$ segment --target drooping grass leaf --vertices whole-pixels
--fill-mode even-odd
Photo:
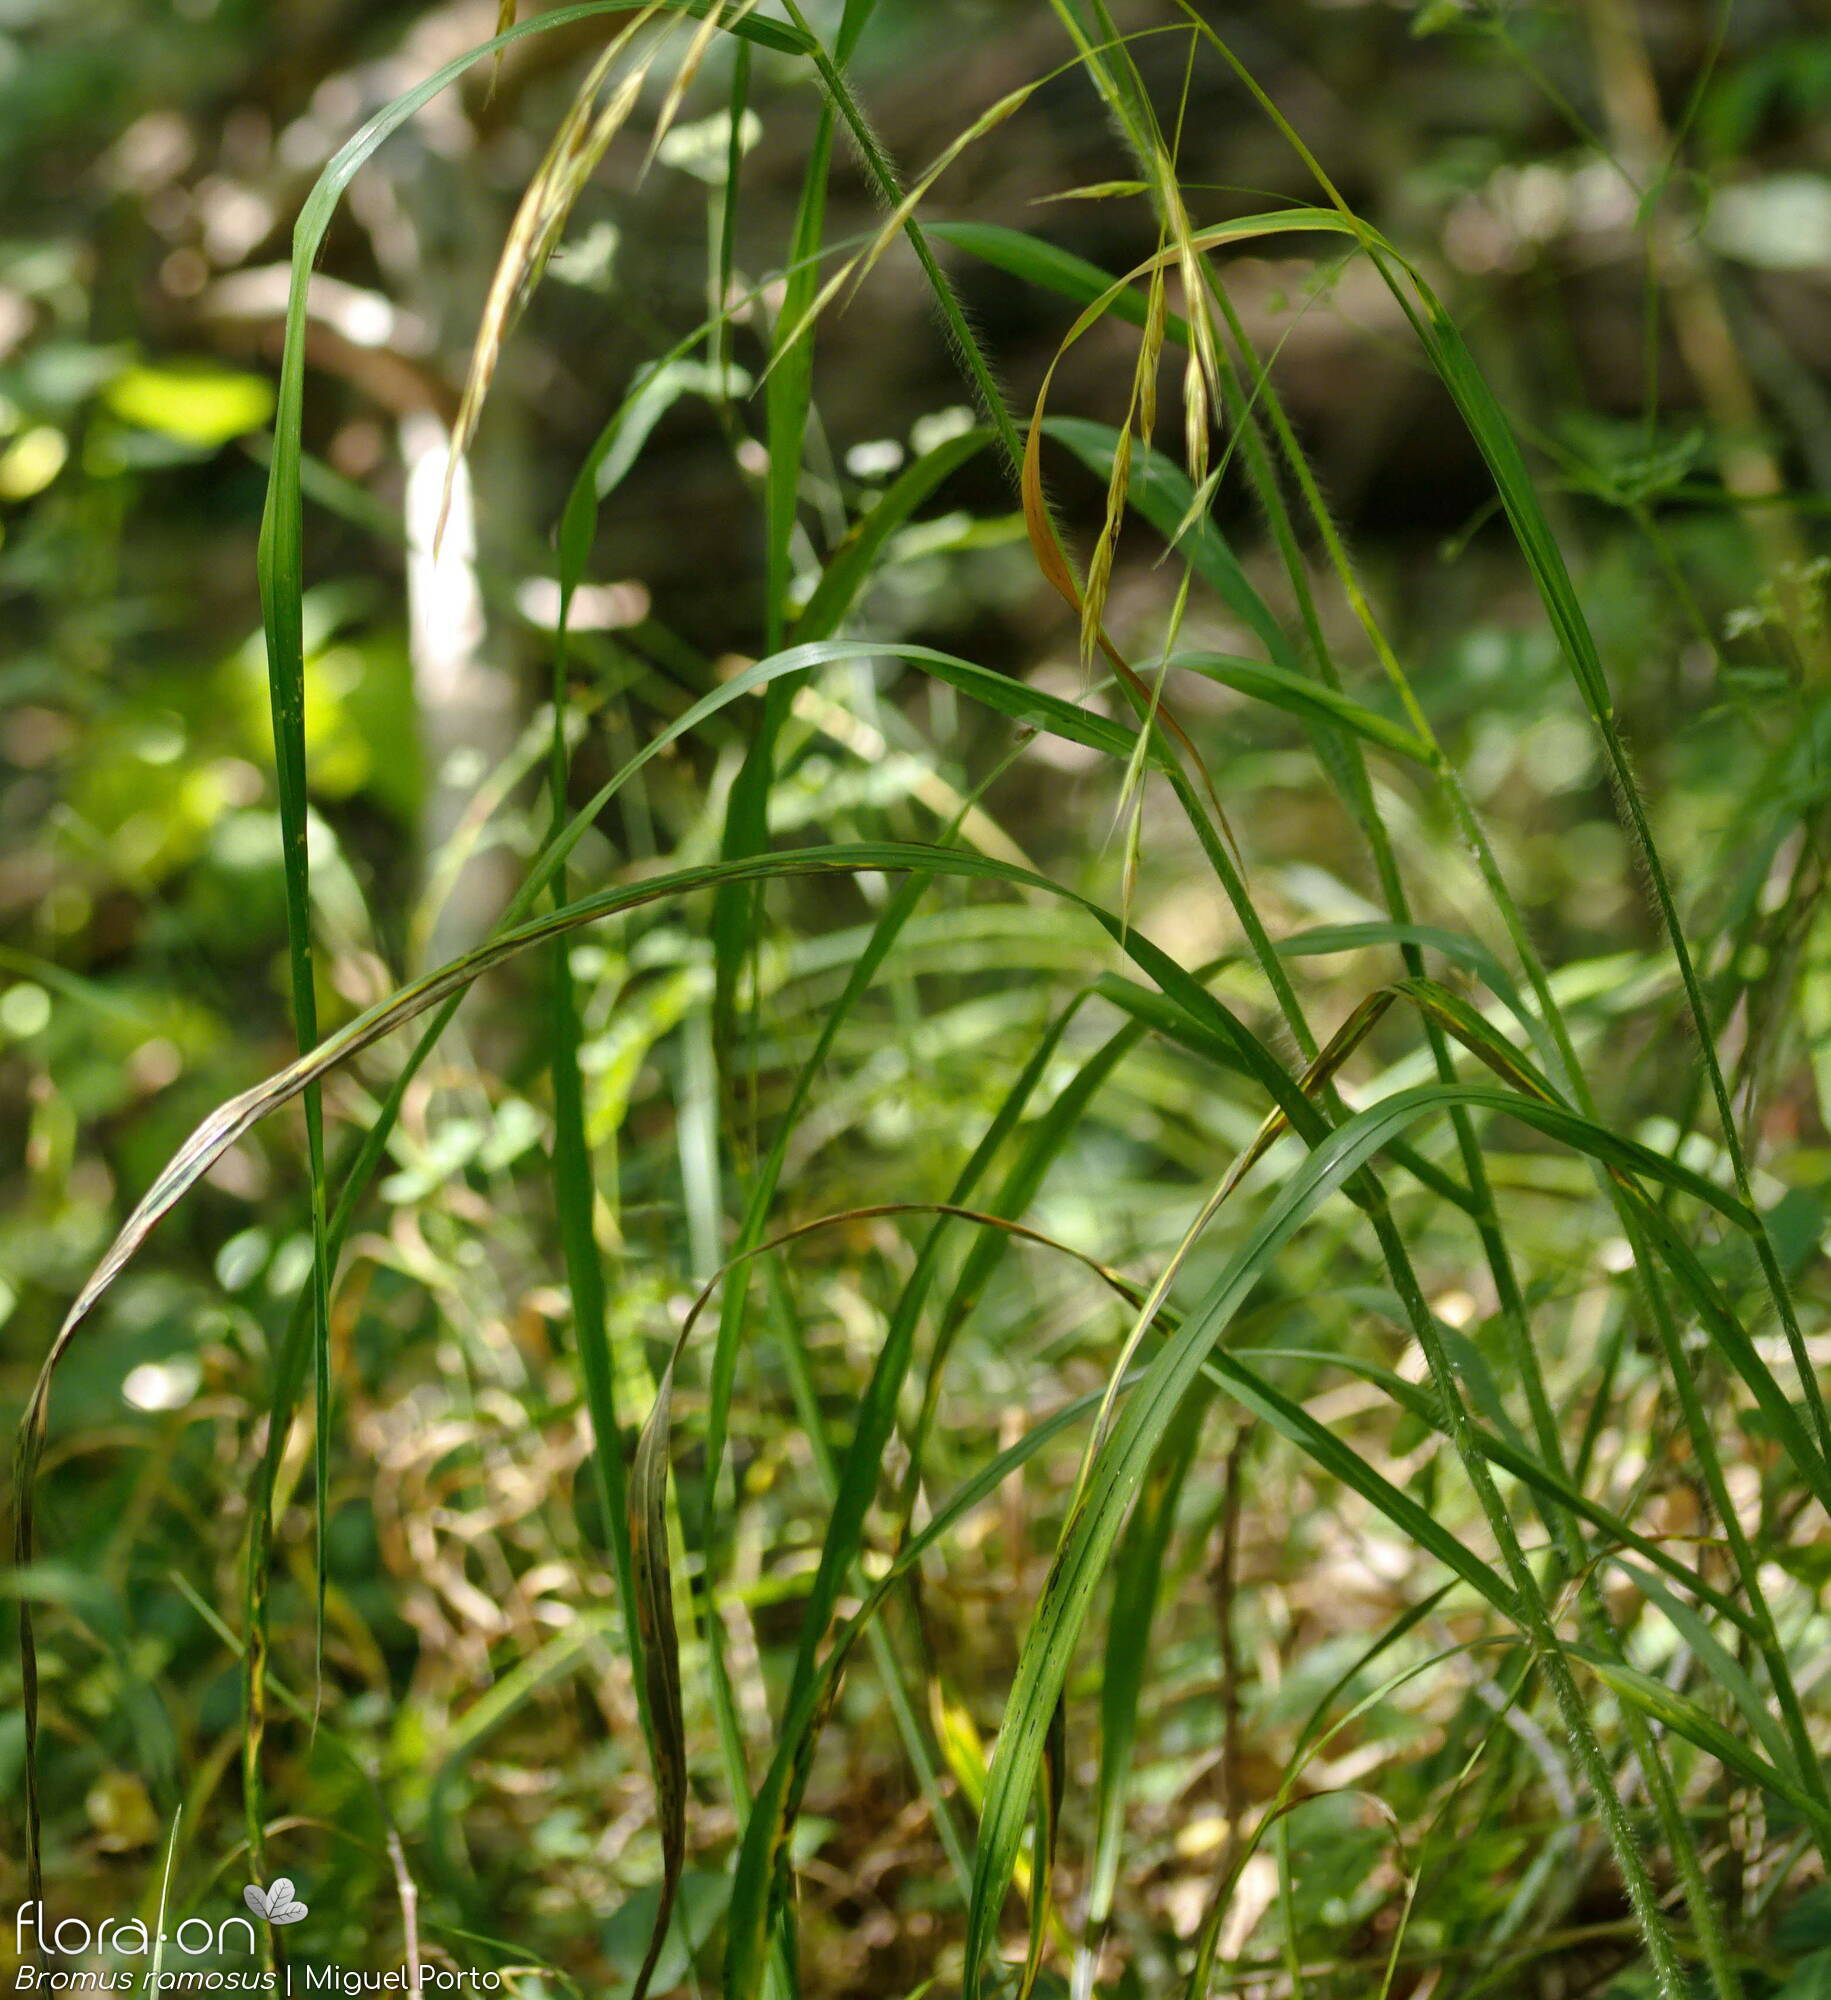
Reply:
[[[1173,654],[1167,663],[1170,668],[1192,671],[1246,695],[1305,718],[1339,724],[1375,746],[1413,762],[1431,764],[1431,749],[1406,729],[1319,682],[1279,666],[1211,653]]]
[[[1217,1346],[1227,1324],[1278,1252],[1326,1194],[1341,1187],[1383,1144],[1389,1133],[1459,1102],[1508,1112],[1609,1164],[1659,1179],[1683,1178],[1688,1191],[1721,1211],[1738,1207],[1706,1181],[1554,1105],[1467,1087],[1423,1086],[1382,1101],[1328,1134],[1287,1180],[1204,1298],[1151,1361],[1092,1460],[1029,1627],[990,1771],[969,1917],[966,1992],[977,1994],[1011,1875],[1050,1716],[1061,1692],[1095,1588],[1134,1498],[1186,1393],[1208,1364],[1268,1422],[1298,1438],[1321,1465],[1368,1491],[1364,1474],[1338,1440],[1265,1384],[1248,1379],[1239,1357]],[[1377,1504],[1411,1539],[1441,1554],[1510,1618],[1523,1615],[1512,1590],[1438,1526],[1410,1497],[1390,1489]]]
[[[1110,1914],[1121,1861],[1132,1748],[1136,1737],[1140,1697],[1150,1675],[1152,1625],[1166,1578],[1167,1559],[1179,1501],[1197,1455],[1210,1399],[1192,1393],[1178,1414],[1125,1531],[1114,1566],[1113,1592],[1101,1676],[1100,1711],[1100,1761],[1095,1802],[1095,1837],[1090,1867],[1084,1950],[1095,1950],[1098,1933]]]

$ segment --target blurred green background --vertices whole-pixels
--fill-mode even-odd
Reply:
[[[494,0],[0,0],[0,1403],[10,1427],[70,1297],[164,1161],[212,1106],[293,1053],[256,554],[290,237],[305,192],[366,115],[497,26]],[[1831,29],[1809,0],[1586,0],[1579,6],[1291,0],[1206,9],[1348,198],[1430,273],[1545,472],[1659,832],[1715,968],[1740,969],[1739,1070],[1807,1282],[1817,1277],[1831,1167],[1831,991],[1814,895],[1788,898],[1786,924],[1763,923],[1765,885],[1816,855],[1761,844],[1756,812],[1831,722],[1814,687],[1826,642],[1820,500],[1831,489]],[[517,201],[599,42],[592,23],[532,37],[414,119],[356,179],[314,289],[307,388],[308,745],[322,1010],[328,1024],[478,938],[545,825],[538,780],[555,594],[551,531],[577,466],[635,376],[706,314],[728,132],[723,45],[651,164],[641,122],[612,148],[506,349],[438,566],[423,546],[480,309]],[[535,973],[492,980],[411,1097],[333,1338],[341,1371],[326,1665],[347,1758],[288,1734],[278,1808],[299,1817],[297,1869],[356,1957],[388,1923],[380,1796],[419,1842],[451,1923],[568,1969],[585,1991],[626,1982],[652,1910],[653,1847],[537,1165],[546,1143],[539,1039],[525,1032]],[[278,1329],[310,1265],[301,1130],[289,1113],[237,1145],[133,1266],[58,1384],[42,1514],[48,1642],[47,1809],[62,1907],[141,1908],[181,1800],[186,1850],[235,1890],[236,1622],[251,1446]],[[1574,1000],[1613,1033],[1610,1108],[1656,1144],[1696,1102],[1674,1081],[1683,1030],[1588,729],[1471,446],[1393,302],[1366,266],[1287,246],[1230,260],[1237,310],[1276,374],[1371,592]],[[577,753],[582,795],[762,638],[759,398],[724,400],[691,367],[655,398],[646,446],[604,505],[577,646],[592,730]],[[991,924],[942,895],[904,997],[841,1051],[842,1081],[793,1164],[796,1211],[938,1193],[1045,1015],[1052,979],[1089,955],[1042,920]],[[673,915],[582,943],[589,1112],[614,1215],[616,1313],[647,1340],[712,1271],[719,1215],[684,1181],[704,1012],[703,926]],[[1013,492],[985,454],[951,478],[876,574],[863,629],[943,647],[1076,696],[1085,684],[1072,621],[1039,579]],[[967,397],[908,258],[821,321],[808,535],[823,548],[910,457],[968,421]],[[924,1976],[932,1844],[867,1728],[803,1829],[831,1992],[906,1992]],[[1364,861],[1288,722],[1195,687],[1185,701],[1274,933],[1376,914]],[[924,213],[1036,231],[1113,272],[1150,255],[1147,211],[1102,189],[1130,171],[1085,78],[1067,68],[942,178]],[[883,0],[851,71],[887,147],[906,167],[940,152],[968,119],[1070,48],[1038,0]],[[1006,737],[937,694],[866,694],[798,754],[775,824],[850,830],[881,814],[923,838],[990,772]],[[1199,1117],[1165,1055],[1051,1179],[1047,1225],[1098,1256],[1147,1257],[1174,1240],[1205,1146],[1249,1132]],[[784,258],[818,101],[800,65],[754,53],[735,267],[765,286]],[[1121,862],[1112,790],[1044,742],[990,796],[1003,836],[1052,873],[1111,888]],[[1195,69],[1180,139],[1183,180],[1205,216],[1311,197],[1293,156],[1212,62]],[[639,802],[579,849],[579,876],[657,855],[706,859],[741,749],[741,720],[664,760]],[[740,1446],[770,1559],[751,1548],[757,1629],[770,1645],[768,1575],[787,1580],[818,1544],[792,1385],[771,1377]],[[999,1323],[1025,1327],[1026,1363],[972,1357],[971,1434],[1041,1396],[1036,1369],[1083,1390],[1101,1378],[1070,1337],[1068,1280],[1013,1268]],[[871,912],[851,891],[800,896],[763,1071],[804,1048]],[[1022,1613],[999,1579],[1024,1574],[1024,1522],[994,1521],[941,1613],[971,1706],[1009,1655]],[[1073,311],[1058,299],[945,253],[1016,407],[1025,413]],[[1188,964],[1231,948],[1212,890],[1191,878],[1192,849],[1154,805],[1134,905],[1140,925]],[[1394,778],[1400,851],[1430,879],[1426,920],[1479,930],[1488,920],[1440,800]],[[1133,335],[1104,324],[1070,353],[1052,407],[1123,421]],[[841,1410],[848,1357],[870,1350],[876,1282],[810,1253]],[[291,1635],[276,1672],[310,1700],[310,1507],[295,1500],[279,1586]],[[1156,547],[1121,543],[1108,611],[1115,634],[1153,631],[1175,584]],[[1305,1822],[1352,1935],[1380,1839]],[[1185,1935],[1201,1839],[1168,1836],[1149,1907]],[[22,1730],[15,1660],[0,1667],[0,1796],[16,1828]],[[1103,483],[1057,452],[1062,518],[1083,547],[1098,527]],[[1184,99],[1188,37],[1146,34],[1135,56],[1160,102]],[[1236,481],[1215,510],[1255,577],[1274,573],[1263,530]],[[1555,1272],[1566,1187],[1550,1165],[1518,1164]],[[880,213],[854,164],[835,169],[829,232],[868,232]],[[1302,1576],[1283,1538],[1323,1533],[1269,1507],[1254,1533],[1264,1575]],[[1331,1026],[1356,998],[1354,965],[1303,963]],[[1291,1643],[1307,1674],[1341,1638],[1329,1603]],[[504,1672],[535,1672],[499,1737],[479,1720]],[[745,305],[731,333],[747,384],[761,372],[760,309]],[[720,1877],[688,1876],[688,1932],[709,1935]],[[331,1093],[334,1116],[372,1109],[385,1065]],[[851,1254],[898,1269],[902,1242],[858,1224]],[[1240,648],[1212,609],[1192,613],[1187,642]],[[0,1847],[0,1903],[23,1897],[19,1844]],[[1126,29],[1168,28],[1150,0],[1116,9]],[[1345,609],[1324,601],[1350,656],[1365,655]]]

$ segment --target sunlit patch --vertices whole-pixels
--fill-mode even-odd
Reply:
[[[140,1363],[130,1370],[122,1384],[122,1399],[131,1407],[149,1413],[169,1412],[183,1408],[194,1398],[201,1383],[200,1365],[189,1356],[178,1356],[164,1361]]]
[[[23,1040],[39,1033],[50,1023],[52,1012],[50,996],[43,987],[29,981],[22,981],[0,996],[0,1030],[13,1039]]]
[[[68,444],[62,433],[50,426],[36,426],[22,434],[0,454],[0,499],[17,502],[31,498],[50,485],[62,469],[68,455]]]
[[[904,461],[904,447],[893,438],[862,442],[849,448],[845,456],[846,469],[855,477],[865,479],[885,477],[897,471]]]
[[[640,624],[650,615],[651,599],[647,587],[639,581],[628,580],[605,584],[582,584],[576,587],[566,607],[566,625],[571,631],[602,631],[624,629]],[[559,628],[562,596],[559,584],[551,578],[538,577],[525,579],[516,592],[517,607],[530,623],[551,631]]]

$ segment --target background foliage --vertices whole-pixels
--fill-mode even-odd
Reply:
[[[10,1416],[73,1297],[199,1120],[296,1053],[284,820],[306,838],[313,984],[326,1033],[477,944],[518,888],[557,820],[751,662],[824,639],[808,673],[732,696],[655,753],[579,839],[543,906],[755,851],[876,842],[845,871],[651,902],[490,970],[406,1082],[378,1176],[353,1215],[309,1392],[314,1209],[403,1078],[411,1035],[380,1041],[324,1082],[327,1178],[295,1107],[235,1138],[72,1343],[50,1407],[35,1554],[47,1906],[221,1912],[251,1871],[308,1891],[320,1958],[515,1967],[518,1989],[631,1991],[665,1878],[652,1755],[666,1683],[633,1670],[618,1569],[629,1561],[619,1485],[692,1299],[736,1250],[841,1216],[751,1265],[689,1337],[673,1387],[673,1495],[648,1539],[680,1626],[687,1855],[657,1991],[735,1980],[747,1923],[774,1991],[907,1994],[978,1978],[988,1943],[1016,1982],[1030,1911],[1044,1980],[1083,1991],[1809,1996],[1831,1980],[1822,1743],[1827,1468],[1796,1355],[1823,1364],[1831,987],[1826,984],[1822,501],[1831,482],[1831,44],[1811,8],[1582,1],[1195,9],[1325,168],[1343,203],[1427,279],[1522,441],[1592,636],[1599,684],[1506,521],[1454,354],[1421,339],[1366,247],[1345,236],[1256,235],[1213,252],[1224,302],[1174,260],[1059,354],[1041,455],[1064,544],[1171,722],[1145,729],[1044,575],[1012,467],[969,376],[990,373],[1022,430],[1041,385],[1094,288],[1175,243],[1164,188],[1198,227],[1324,200],[1313,173],[1186,9],[887,0],[760,11],[777,40],[676,32],[576,188],[448,491],[446,448],[524,195],[612,29],[590,17],[516,40],[406,122],[356,175],[329,225],[295,358],[303,421],[277,404],[290,234],[337,147],[379,109],[498,30],[493,6],[7,1],[0,9],[0,1387]],[[1044,1644],[1058,1546],[1133,1308],[1069,1247],[1148,1290],[1276,1094],[1198,991],[1171,992],[1138,939],[1206,989],[1292,1076],[1386,982],[1427,971],[1179,1263],[1165,1322],[1134,1358],[1172,1351],[1299,1180],[1308,1143],[1376,1101],[1437,1081],[1427,1021],[1490,1095],[1522,1055],[1618,1150],[1474,1103],[1465,1148],[1440,1113],[1380,1161],[1402,1259],[1348,1192],[1240,1278],[1228,1340],[1284,1400],[1198,1387],[1115,1491],[1090,1619]],[[1003,1451],[1019,1471],[883,1593],[784,1835],[793,1922],[762,1907],[768,1854],[740,1846],[794,1699],[827,1639],[919,1531]],[[256,545],[271,474],[296,449],[304,490],[302,575],[269,549],[270,611],[299,618],[303,765],[276,756]],[[842,51],[883,155],[906,176],[967,144],[917,210],[965,314],[948,324],[798,32]],[[1748,1163],[1744,1185],[1613,769],[1596,689],[1631,752]],[[1064,1697],[1054,1913],[1045,1919],[1000,1723]],[[1587,1765],[1506,1555],[1514,1522],[1579,1682],[1601,1764]],[[0,1780],[9,1799],[0,1891],[26,1897],[18,1659],[0,1677]],[[1192,413],[1178,319],[1215,314],[1243,404]],[[1447,1384],[1512,1452],[1497,1525],[1456,1446]],[[251,1791],[243,1645],[270,1629],[263,1797]],[[1441,1184],[1485,1172],[1506,1247],[1497,1258]],[[272,1482],[272,1586],[246,1597],[247,1546]],[[942,843],[961,870],[910,876],[883,843]],[[1648,1859],[1639,1911],[1601,1799]],[[1160,402],[1108,505],[1114,437]],[[855,293],[818,290],[845,257],[881,246]],[[992,1211],[1044,1242],[896,1204]],[[1096,903],[1110,934],[1014,869]]]

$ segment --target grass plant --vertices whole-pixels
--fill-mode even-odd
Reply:
[[[1510,411],[1423,264],[1360,217],[1205,9],[1126,28],[1100,0],[1054,0],[1061,64],[981,110],[928,168],[904,178],[848,77],[877,9],[596,0],[517,20],[398,99],[346,143],[299,212],[259,559],[298,1060],[224,1103],[155,1180],[62,1323],[22,1423],[15,1505],[30,1892],[39,1897],[57,1682],[39,1673],[55,1547],[36,1519],[57,1372],[149,1235],[260,1122],[300,1106],[308,1255],[242,1446],[239,1771],[247,1866],[278,1873],[277,1732],[309,1763],[345,1729],[350,1618],[331,1557],[364,1230],[386,1231],[408,1111],[480,980],[534,996],[517,1065],[547,1178],[515,1174],[564,1294],[563,1365],[589,1445],[575,1523],[551,1559],[601,1582],[540,1645],[513,1646],[427,1770],[394,1744],[375,1807],[434,1936],[488,1938],[459,1805],[481,1744],[569,1675],[620,1675],[648,1792],[639,1949],[620,1932],[607,1991],[823,1992],[834,1915],[814,1920],[800,1882],[844,1872],[853,1839],[822,1816],[853,1739],[879,1737],[932,1882],[886,1908],[933,1964],[923,1991],[1460,1995],[1571,1992],[1590,1949],[1622,1994],[1793,1995],[1771,1921],[1831,1860],[1821,1587],[1831,1436],[1814,1358],[1825,1286],[1765,1152],[1752,1020],[1797,1036],[1812,959],[1741,949],[1756,928],[1817,936],[1797,855],[1820,842],[1824,788],[1809,758],[1746,804],[1740,845],[1770,860],[1725,929],[1726,882],[1669,859],[1658,785],[1641,780],[1581,581]],[[515,322],[608,148],[656,149],[690,105],[724,105],[732,138],[707,221],[709,318],[616,400],[556,522],[542,798],[523,881],[488,939],[360,1011],[326,1001],[307,706],[306,507],[338,492],[306,452],[308,280],[352,178],[436,94],[530,37],[590,24],[602,45],[521,206],[487,302],[456,439],[474,437]],[[1568,686],[1545,694],[1590,729],[1652,912],[1646,947],[1613,973],[1548,960],[1423,669],[1389,626],[1229,288],[1236,258],[1321,246],[1373,271],[1474,448]],[[696,357],[751,472],[762,551],[754,659],[638,664],[668,721],[645,721],[570,614],[604,556],[599,508],[644,452],[664,372]],[[1079,625],[1075,697],[886,628],[876,592],[949,484],[989,462],[1009,485],[1005,521]],[[918,282],[976,406],[972,418],[831,520],[819,347],[855,287]],[[1158,247],[1121,274],[1066,254],[1038,227],[945,220],[949,170],[1021,132],[1038,89],[1071,80],[1108,121],[1124,172],[1084,197],[1142,207]],[[1179,104],[1147,86],[1146,40],[1223,71],[1314,181],[1314,202],[1254,204],[1183,184]],[[1229,743],[1244,717],[1304,768],[1359,855],[1361,915],[1297,919]],[[1060,319],[1056,360],[1126,327],[1135,363],[1116,427],[1066,407],[1054,365],[1018,408],[961,298],[990,270]],[[752,278],[739,133],[756,64],[801,69],[820,95],[791,235]],[[1092,767],[1063,797],[1084,823],[1033,865],[1004,808],[1044,742]],[[1294,1588],[1306,1562],[1352,1571],[1382,1582],[1307,1661]],[[1824,701],[1794,591],[1771,638],[1810,735]],[[662,1139],[625,1132],[629,1078],[659,1060],[675,1115]],[[828,183],[842,169],[870,183],[882,225],[834,241]],[[1158,583],[1148,615],[1121,608],[1115,566],[1148,546]],[[1166,883],[1219,953],[1153,940]],[[824,1166],[874,1124],[902,1145],[859,1176]],[[1247,495],[1265,559],[1242,555],[1214,506]],[[1052,506],[1083,474],[1105,490],[1088,534]],[[1201,1894],[1173,1923],[1156,1891],[1179,1855]],[[198,1814],[172,1833],[176,1893]],[[307,1496],[308,1554],[280,1532]],[[1657,1088],[1622,1078],[1650,1043]],[[942,1112],[966,1064],[978,1093]]]

